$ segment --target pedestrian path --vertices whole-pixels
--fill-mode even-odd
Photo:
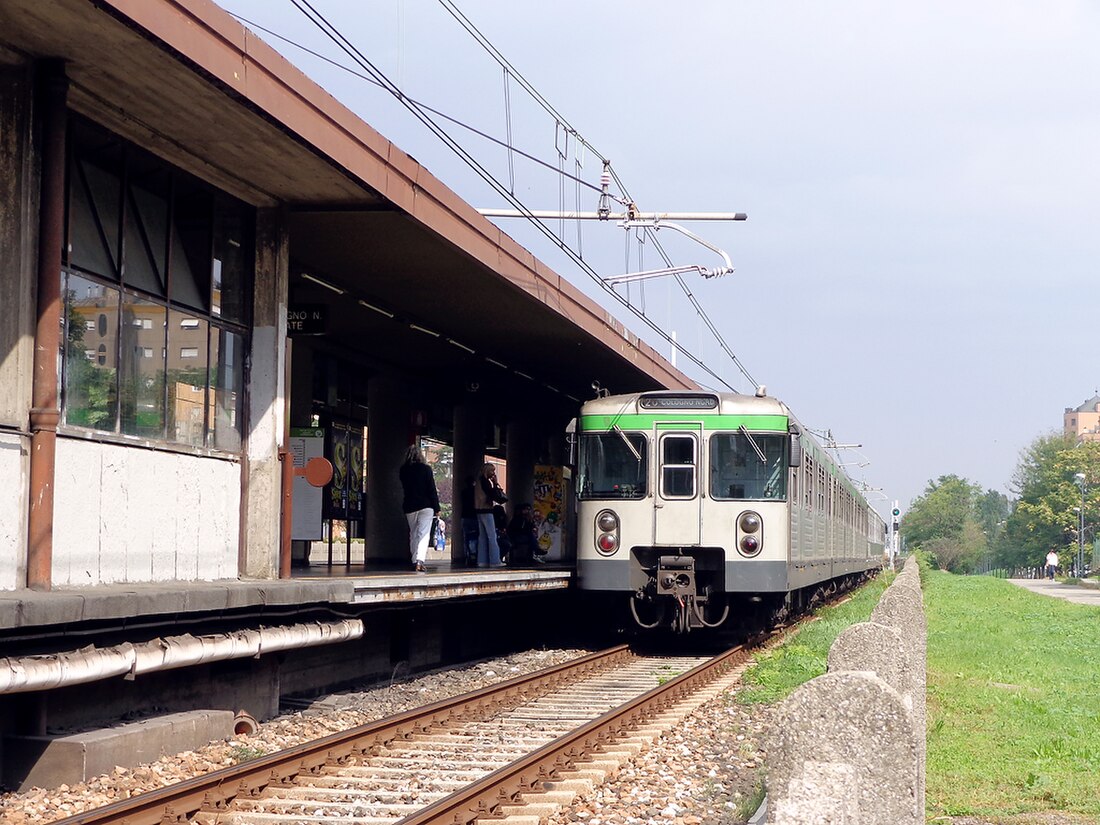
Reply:
[[[1011,582],[1033,592],[1064,599],[1071,602],[1096,606],[1100,607],[1100,588],[1094,588],[1067,584],[1046,579],[1010,579]]]

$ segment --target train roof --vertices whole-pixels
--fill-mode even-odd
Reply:
[[[653,414],[663,413],[683,415],[688,414],[711,415],[775,415],[793,417],[785,404],[772,397],[702,391],[654,391],[601,397],[585,402],[581,411],[582,415],[615,415],[642,412]],[[704,399],[716,399],[714,407],[694,406]],[[651,400],[648,405],[642,398]]]

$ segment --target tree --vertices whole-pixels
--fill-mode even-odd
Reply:
[[[1079,473],[1084,475],[1084,519],[1086,527],[1086,541],[1093,533],[1095,524],[1100,518],[1100,442],[1075,442],[1059,433],[1051,433],[1038,438],[1023,451],[1013,481],[1019,500],[1008,520],[1005,547],[1001,555],[1005,563],[1040,566],[1047,552],[1052,549],[1076,555],[1080,515],[1078,510],[1082,505],[1082,488],[1077,477]]]
[[[909,548],[925,550],[935,556],[938,566],[956,572],[972,572],[985,555],[991,538],[996,535],[1005,519],[1001,517],[1007,509],[1007,498],[992,489],[983,493],[980,486],[954,475],[947,475],[929,483],[923,494],[912,503],[899,528]]]

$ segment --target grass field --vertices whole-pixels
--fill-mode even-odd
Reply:
[[[1067,811],[1100,817],[1100,610],[1033,594],[1003,580],[928,572],[924,582],[928,629],[928,735],[927,808],[929,816],[971,814],[987,816],[1039,811]]]
[[[928,701],[927,818],[969,816],[991,820],[1025,813],[1070,812],[1100,823],[1100,610],[1030,593],[1006,581],[988,577],[965,577],[929,570],[924,575],[924,596],[928,625]],[[821,611],[820,617],[779,647],[762,655],[746,673],[739,701],[746,703],[775,703],[801,684],[825,672],[828,647],[847,625],[866,620],[892,577],[883,576],[865,586],[844,603]]]

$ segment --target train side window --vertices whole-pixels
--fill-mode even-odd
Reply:
[[[662,436],[661,445],[661,495],[665,498],[691,498],[695,497],[697,444],[695,437],[690,435],[670,435]]]

